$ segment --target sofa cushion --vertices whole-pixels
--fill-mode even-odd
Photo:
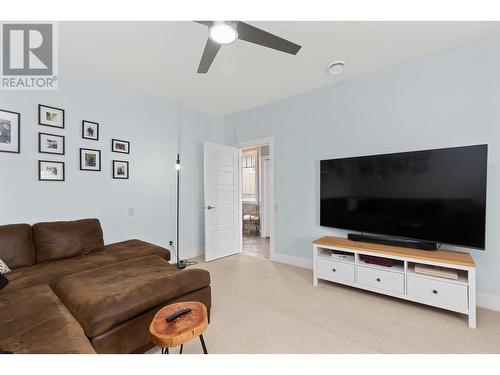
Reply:
[[[52,353],[95,353],[91,345],[79,324],[53,292],[48,285],[40,285],[28,288],[12,293],[0,294],[0,347],[5,350],[13,351],[15,353],[47,354]]]
[[[167,303],[191,292],[207,287],[210,283],[210,277],[207,271],[200,269],[179,270],[170,264],[164,259],[157,256],[147,256],[126,261],[67,276],[52,283],[52,289],[82,326],[87,336],[94,337],[150,309]]]
[[[33,235],[36,248],[36,259],[37,263],[66,258],[89,253],[92,250],[104,246],[103,235],[102,228],[98,219],[82,219],[84,220],[38,223],[33,226]]]
[[[170,254],[167,249],[139,240],[130,240],[105,246],[104,248],[96,250],[86,255],[63,259],[14,270],[8,274],[10,283],[4,289],[0,290],[0,294],[43,283],[48,283],[67,275],[119,262],[125,260],[150,255],[157,255],[167,260],[170,260]]]
[[[21,267],[30,266],[35,263],[35,248],[33,244],[32,233],[32,227],[27,224],[13,224],[0,226],[0,257],[12,270]]]

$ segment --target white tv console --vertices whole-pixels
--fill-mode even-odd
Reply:
[[[313,242],[313,283],[316,287],[319,279],[330,281],[432,306],[438,307],[468,315],[468,323],[471,328],[476,328],[476,266],[470,254],[444,250],[426,251],[394,246],[390,246],[353,241],[346,238],[326,236]],[[459,280],[426,275],[415,272],[415,264],[421,264],[444,267],[458,271]],[[391,259],[396,263],[391,267],[387,267],[364,262],[363,255],[368,255]],[[346,254],[346,259],[335,258],[332,253]]]

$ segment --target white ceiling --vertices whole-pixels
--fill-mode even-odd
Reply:
[[[61,22],[59,30],[60,47],[59,52],[61,61],[93,75],[115,81],[141,92],[183,102],[185,106],[206,112],[220,114],[244,110],[311,90],[470,43],[487,37],[500,35],[500,22],[246,22],[301,45],[302,49],[294,56],[242,41],[223,46],[207,74],[196,73],[207,37],[207,27],[193,22],[177,22]],[[334,76],[327,73],[327,65],[334,60],[346,60],[346,69],[344,73]]]

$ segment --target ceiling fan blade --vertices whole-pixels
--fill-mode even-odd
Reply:
[[[196,23],[202,24],[209,27],[213,24],[213,21],[192,21]]]
[[[221,45],[214,42],[209,38],[208,37],[198,69],[197,73],[207,73],[221,46]]]
[[[256,44],[287,53],[294,55],[300,50],[301,46],[260,29],[243,22],[239,21],[237,25],[238,38],[245,41]]]

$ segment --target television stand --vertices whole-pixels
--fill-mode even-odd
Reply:
[[[349,240],[345,238],[326,236],[313,242],[313,285],[317,287],[319,279],[342,284],[448,310],[468,315],[468,325],[472,328],[476,328],[476,266],[469,253],[444,250],[424,251],[397,246],[389,246]],[[439,276],[420,273],[425,266],[434,266],[443,267],[458,277],[454,279],[445,277],[443,272]],[[364,255],[390,260],[391,267],[365,262]]]
[[[419,249],[422,250],[433,251],[437,249],[437,244],[434,242],[401,238],[385,236],[375,235],[367,235],[363,234],[349,233],[347,238],[353,241],[357,241],[371,243],[394,246]]]

